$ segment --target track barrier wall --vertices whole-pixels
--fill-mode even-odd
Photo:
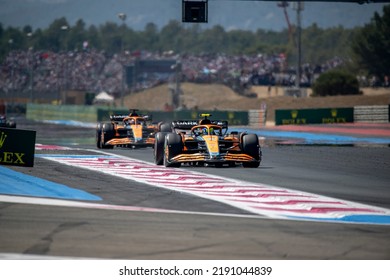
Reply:
[[[303,109],[275,110],[275,124],[278,125],[297,124],[334,123],[343,123],[354,122],[354,108],[321,108],[319,109]]]
[[[58,105],[38,104],[28,103],[26,111],[26,118],[28,119],[40,121],[47,120],[70,120],[84,122],[95,122],[108,121],[111,114],[129,114],[129,110],[125,108],[117,108],[73,105]],[[245,126],[249,124],[248,111],[197,111],[185,110],[168,112],[160,111],[148,111],[140,110],[139,113],[151,115],[154,121],[164,121],[168,122],[174,120],[180,120],[199,119],[199,113],[212,113],[212,119],[228,120],[229,125],[239,125]]]
[[[275,125],[298,124],[308,124],[341,123],[347,123],[351,122],[358,123],[386,123],[390,122],[390,105],[372,105],[368,106],[356,106],[352,108],[343,108],[311,109],[296,109],[298,110],[291,109],[275,110]]]
[[[263,109],[259,110],[249,110],[248,112],[248,116],[249,120],[248,121],[250,126],[255,127],[262,127],[266,126],[266,120],[267,122],[266,115],[266,109]]]
[[[315,124],[338,123],[364,122],[379,123],[385,123],[390,121],[390,105],[380,105],[376,106],[358,106],[351,108],[329,108],[307,109],[275,109],[275,125],[300,124]],[[117,108],[75,105],[60,105],[38,104],[28,103],[26,111],[26,118],[39,121],[48,120],[71,120],[83,122],[95,122],[108,121],[111,114],[128,114],[130,110],[123,108]],[[139,113],[151,115],[154,121],[164,121],[169,122],[173,120],[178,120],[199,119],[199,113],[211,113],[213,119],[227,120],[231,126],[240,126],[265,127],[267,120],[266,110],[232,111],[195,111],[187,110],[167,112],[161,111],[141,111]]]
[[[390,109],[390,105],[377,105],[375,106],[355,106],[354,109],[354,122],[360,122],[381,123],[385,123],[389,122],[390,118],[390,114],[389,113]]]
[[[42,104],[38,104],[28,103],[26,110],[26,118],[28,119],[41,121],[44,120],[70,120],[88,122],[97,122],[97,112],[98,108],[93,106],[73,105],[58,105]]]
[[[200,119],[200,113],[209,113],[212,115],[212,119],[227,120],[230,125],[248,125],[248,112],[246,111],[197,111],[185,110],[168,112],[160,111],[146,111],[140,110],[139,113],[144,114],[150,115],[154,121],[162,121],[169,122],[175,120],[185,120]],[[128,114],[130,110],[120,109],[116,110],[108,109],[98,109],[97,114],[97,120],[102,121],[109,120],[109,116],[112,114]]]

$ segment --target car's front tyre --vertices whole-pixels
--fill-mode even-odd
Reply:
[[[159,132],[155,134],[154,153],[154,161],[156,165],[163,165],[164,155],[164,149],[166,132]]]
[[[114,138],[115,134],[114,127],[112,123],[103,123],[102,125],[100,141],[100,148],[103,149],[113,149],[113,146],[111,145],[105,145],[108,141]]]
[[[174,133],[170,133],[165,136],[164,152],[164,156],[163,161],[165,167],[180,167],[182,163],[178,162],[172,162],[171,159],[181,153],[183,149],[183,145],[182,140],[180,135]]]
[[[251,168],[255,168],[259,167],[261,160],[261,148],[259,144],[258,136],[255,134],[246,134],[248,135],[243,135],[242,140],[242,147],[243,151],[242,152],[254,158],[255,160],[256,161],[247,162],[243,162],[243,167]]]

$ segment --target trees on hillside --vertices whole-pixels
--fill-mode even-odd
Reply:
[[[381,16],[377,13],[375,13],[370,23],[366,25],[358,31],[351,46],[355,56],[356,62],[359,65],[368,72],[368,74],[374,75],[378,77],[389,76],[390,74],[390,5],[388,5],[383,7],[383,16]]]
[[[352,74],[348,72],[339,70],[332,70],[322,74],[315,82],[312,87],[313,91],[313,96],[324,96],[347,95],[356,95],[361,93],[359,89],[359,84],[357,78]]]
[[[0,62],[10,50],[26,50],[29,46],[33,46],[35,50],[48,50],[56,52],[67,50],[81,49],[84,41],[88,42],[89,47],[104,51],[109,54],[119,53],[122,49],[128,51],[143,50],[160,52],[172,50],[179,53],[191,53],[195,54],[204,53],[249,54],[266,54],[270,55],[283,53],[294,62],[295,49],[289,40],[288,30],[284,30],[279,32],[262,30],[260,29],[255,32],[242,30],[226,30],[221,26],[215,26],[209,29],[202,29],[201,25],[195,24],[189,26],[173,20],[159,30],[155,24],[148,23],[143,31],[136,31],[124,24],[119,25],[113,22],[108,22],[99,26],[87,26],[81,19],[72,27],[64,17],[56,20],[46,29],[33,30],[28,26],[22,29],[14,28],[3,28],[0,23]],[[320,29],[315,26],[311,26],[303,30],[303,61],[309,63],[320,63],[322,59],[326,60],[332,58],[337,50],[337,55],[343,57],[348,53],[343,49],[345,41],[340,38],[348,38],[353,30],[344,29],[342,28],[327,30]],[[318,54],[322,54],[319,59],[315,59]],[[13,44],[8,43],[12,39]]]
[[[156,52],[173,51],[177,53],[190,53],[194,54],[209,53],[224,53],[228,55],[243,54],[254,55],[258,54],[273,55],[283,54],[291,65],[295,65],[296,59],[296,50],[293,43],[289,39],[288,29],[278,32],[259,29],[255,32],[242,30],[226,30],[221,26],[215,26],[209,29],[204,29],[198,24],[185,25],[180,22],[173,20],[160,29],[153,23],[148,23],[142,31],[136,31],[123,23],[119,25],[113,22],[108,22],[99,26],[91,26],[87,27],[83,20],[78,20],[73,27],[68,22],[66,18],[60,18],[55,20],[45,29],[32,30],[31,26],[26,26],[22,29],[10,27],[6,28],[0,23],[0,63],[11,50],[27,50],[32,47],[36,50],[47,50],[57,52],[68,50],[81,50],[87,41],[89,48],[103,51],[110,56],[125,50],[130,52],[142,50]],[[371,22],[362,28],[346,29],[340,26],[333,28],[323,29],[314,24],[302,29],[302,64],[320,65],[333,58],[338,57],[344,60],[351,60],[351,53],[356,66],[349,69],[365,69],[366,73],[379,76],[389,75],[390,63],[390,5],[384,7],[382,17],[376,12]]]

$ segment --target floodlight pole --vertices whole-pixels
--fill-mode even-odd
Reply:
[[[295,85],[297,89],[300,89],[301,71],[301,12],[303,9],[303,2],[301,1],[297,1],[294,6],[296,10],[297,14],[297,64]]]
[[[69,73],[68,68],[68,37],[67,39],[68,34],[67,33],[63,36],[67,37],[65,39],[65,67],[63,75],[64,75],[64,94],[63,98],[61,95],[61,100],[63,100],[64,104],[66,104],[68,92],[68,77]],[[61,25],[61,30],[68,33],[69,27],[70,26],[64,25],[62,27]]]
[[[121,67],[122,71],[121,92],[121,107],[125,106],[124,105],[124,97],[125,79],[125,75],[124,58],[123,60],[121,59],[122,60],[122,64]],[[125,13],[120,13],[117,15],[120,20],[122,20],[122,23],[125,24],[125,23],[127,16]],[[124,56],[123,49],[123,37],[122,35],[121,42],[121,53],[120,57]]]
[[[181,107],[182,107],[182,101],[180,97],[181,93],[180,85],[180,81],[181,77],[180,76],[182,68],[182,65],[180,61],[177,61],[176,65],[175,66],[175,93],[177,100],[178,106]]]
[[[30,61],[30,66],[29,64],[30,70],[30,101],[32,104],[34,99],[33,92],[33,75],[34,67],[33,69],[34,63],[33,63],[34,61],[33,46],[32,46],[28,48]],[[30,40],[32,36],[32,32],[27,33],[27,35],[28,39]]]

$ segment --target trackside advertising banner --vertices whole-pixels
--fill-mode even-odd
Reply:
[[[354,108],[321,108],[319,109],[279,109],[275,110],[275,125],[286,125],[309,124],[318,124],[341,123],[348,123],[354,121]]]
[[[36,136],[36,131],[22,130],[18,129],[4,128],[0,128],[0,165],[10,165],[26,167],[33,167],[34,163],[35,142]]]

